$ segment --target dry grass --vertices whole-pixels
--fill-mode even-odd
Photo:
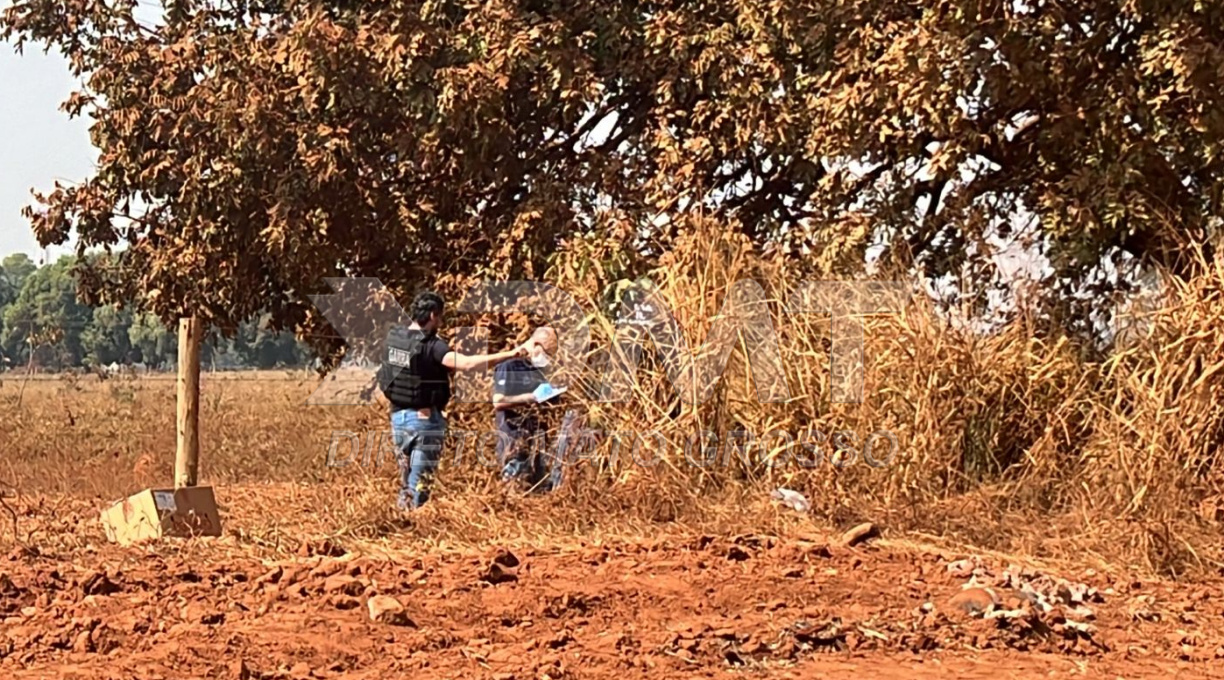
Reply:
[[[392,512],[395,465],[326,467],[333,431],[384,431],[386,415],[376,407],[309,407],[304,404],[317,381],[301,373],[264,373],[257,380],[205,375],[202,400],[204,480],[218,486],[241,539],[277,550],[311,535],[378,543],[402,534],[425,544],[548,536],[590,539],[636,532],[646,536],[662,523],[696,531],[761,531],[801,522],[767,502],[768,491],[782,484],[808,494],[817,521],[835,526],[872,518],[896,532],[921,532],[981,548],[1053,559],[1072,555],[1176,576],[1218,569],[1220,476],[1215,456],[1224,434],[1224,337],[1218,331],[1224,311],[1224,269],[1172,289],[1167,306],[1152,313],[1145,331],[1107,362],[1093,362],[1070,340],[1041,332],[1025,318],[986,338],[957,331],[923,305],[913,304],[901,314],[866,317],[866,390],[863,404],[831,404],[827,317],[782,315],[778,306],[802,276],[753,253],[741,243],[698,224],[651,275],[689,342],[699,353],[732,283],[748,277],[765,283],[792,397],[784,403],[758,403],[741,341],[713,397],[697,406],[680,404],[660,365],[644,362],[629,403],[584,403],[590,426],[607,432],[657,431],[663,443],[656,466],[635,465],[606,439],[580,469],[576,484],[551,497],[525,498],[501,490],[490,467],[446,457],[436,502],[411,518]],[[172,380],[100,380],[90,377],[31,381],[16,408],[21,381],[6,377],[0,390],[1,478],[28,494],[101,504],[170,479],[175,426]],[[900,445],[892,464],[802,467],[779,462],[802,450],[781,440],[705,468],[686,463],[685,446],[696,432],[853,432],[860,441],[871,432],[890,430]],[[572,266],[591,254],[577,247],[562,252],[553,279],[594,311],[602,276]],[[487,429],[492,418],[488,406],[464,404],[452,416],[453,429]],[[609,347],[613,326],[600,320],[591,325],[593,346]],[[576,387],[590,382],[597,375],[576,375]]]

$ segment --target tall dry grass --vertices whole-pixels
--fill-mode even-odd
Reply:
[[[965,331],[916,298],[898,313],[864,316],[864,401],[847,405],[832,401],[828,317],[782,313],[784,303],[803,279],[814,275],[759,253],[718,226],[695,220],[684,228],[654,267],[639,271],[611,246],[576,240],[560,252],[549,280],[573,295],[589,315],[593,369],[571,373],[572,403],[586,414],[588,427],[607,433],[646,433],[635,463],[629,435],[596,439],[562,492],[543,498],[521,498],[499,487],[494,467],[476,464],[478,452],[445,456],[437,501],[414,520],[391,512],[396,470],[393,462],[328,468],[328,448],[336,431],[385,431],[385,414],[374,406],[306,407],[317,380],[304,374],[266,374],[253,381],[204,377],[202,407],[205,481],[236,491],[224,497],[249,540],[276,545],[306,531],[343,538],[382,539],[402,533],[439,542],[467,533],[593,536],[620,527],[674,523],[711,530],[794,521],[767,507],[768,491],[783,485],[807,494],[817,520],[837,525],[870,518],[895,531],[914,532],[989,549],[1043,556],[1086,556],[1174,575],[1219,568],[1220,477],[1215,456],[1224,432],[1220,390],[1224,383],[1223,268],[1168,289],[1166,301],[1146,317],[1141,331],[1104,361],[1024,315],[988,336]],[[62,495],[101,504],[171,479],[174,426],[173,382],[81,378],[29,383],[7,376],[0,388],[0,478],[28,494]],[[688,347],[701,357],[717,353],[710,334],[736,281],[760,281],[779,344],[789,400],[761,404],[754,381],[780,382],[777,375],[753,375],[747,355],[761,350],[759,332],[731,334],[735,348],[710,399],[685,404],[656,352],[644,356],[627,401],[610,403],[587,399],[608,372],[603,348],[613,347],[616,325],[603,313],[608,285],[620,275],[645,273],[672,311]],[[872,467],[862,457],[865,437],[886,430],[899,445],[890,463]],[[492,414],[487,404],[457,405],[451,419],[454,429],[490,429]],[[821,463],[811,466],[813,435],[852,434],[853,459],[826,440]],[[714,432],[720,445],[715,461],[695,465],[697,434]],[[741,430],[756,436],[739,449],[726,449],[729,435]],[[519,316],[496,331],[526,335],[528,319]]]
[[[1189,283],[1171,284],[1166,301],[1143,319],[1143,331],[1105,360],[1024,314],[1003,328],[985,335],[964,329],[917,296],[898,314],[863,316],[865,389],[862,403],[833,403],[828,343],[832,331],[828,317],[782,313],[786,299],[812,271],[792,272],[726,231],[697,220],[649,275],[697,355],[711,352],[710,331],[735,282],[751,278],[764,284],[792,398],[784,403],[759,403],[747,355],[762,348],[745,342],[744,333],[716,392],[707,402],[676,408],[676,391],[659,365],[639,369],[632,402],[589,405],[591,424],[606,431],[651,430],[666,439],[663,464],[648,468],[619,460],[606,475],[620,485],[637,486],[640,497],[709,497],[746,484],[762,493],[780,484],[805,492],[819,514],[837,521],[876,517],[894,528],[948,536],[984,547],[1038,554],[1090,554],[1172,574],[1219,567],[1219,479],[1215,453],[1224,434],[1220,390],[1224,380],[1224,334],[1219,333],[1224,269],[1218,266]],[[693,466],[683,454],[696,433],[713,430],[724,443],[733,429],[759,435],[749,455],[724,456],[716,467]],[[858,461],[837,467],[835,446],[825,445],[823,465],[801,466],[795,459],[811,457],[798,435],[815,431],[828,437],[843,431],[857,438]],[[864,438],[876,432],[891,432],[900,446],[889,465],[871,466],[863,461]],[[592,326],[596,346],[610,346],[616,329],[605,320]],[[793,433],[797,440],[759,438],[769,430]],[[594,307],[599,299],[590,286],[583,306]],[[605,441],[599,459],[608,461],[615,445]]]

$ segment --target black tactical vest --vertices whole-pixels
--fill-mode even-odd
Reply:
[[[450,398],[449,372],[429,351],[434,343],[440,342],[434,333],[396,325],[389,331],[385,357],[379,371],[379,385],[389,401],[396,410],[429,408],[444,409]]]

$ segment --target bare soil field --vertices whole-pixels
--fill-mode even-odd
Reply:
[[[1211,677],[1224,655],[1224,602],[1219,582],[1188,586],[1090,570],[1056,573],[1029,568],[1030,583],[1059,583],[1048,591],[1082,603],[1055,602],[1047,611],[1029,602],[1008,613],[1005,563],[991,558],[961,563],[962,554],[923,549],[912,543],[872,540],[847,548],[838,537],[794,532],[779,536],[660,533],[653,537],[413,548],[410,527],[395,540],[346,549],[327,541],[307,541],[286,554],[244,545],[237,528],[221,539],[197,539],[129,549],[92,544],[91,512],[81,503],[61,520],[81,527],[91,544],[73,552],[44,551],[35,545],[14,548],[0,563],[0,673],[13,678],[377,678],[426,673],[442,677],[539,678],[668,677],[852,677],[869,671],[874,677]],[[999,618],[968,614],[954,601],[969,579],[990,587],[1001,598]],[[392,597],[403,606],[403,617],[372,621],[369,603],[380,596]],[[221,496],[225,504],[260,502],[260,489],[230,488]]]
[[[1175,581],[1111,555],[1057,549],[1058,534],[1036,517],[987,549],[972,531],[938,531],[934,510],[928,535],[893,526],[876,507],[844,503],[839,513],[802,515],[772,503],[762,483],[697,486],[686,496],[660,477],[608,484],[592,472],[572,487],[546,497],[527,497],[501,489],[488,470],[445,466],[436,499],[413,515],[393,512],[394,466],[329,468],[324,464],[333,431],[381,428],[384,415],[370,407],[303,408],[310,381],[287,375],[263,382],[203,381],[203,481],[215,487],[225,523],[224,535],[123,548],[107,544],[97,514],[131,492],[169,482],[174,437],[172,383],[70,380],[30,383],[17,406],[18,383],[6,381],[0,392],[7,411],[0,423],[0,480],[5,483],[0,511],[0,677],[165,679],[382,678],[423,674],[450,678],[773,677],[1102,677],[1213,677],[1224,659],[1224,579],[1208,567]],[[843,532],[862,521],[876,521],[881,535],[848,546]],[[1044,545],[1041,551],[997,551],[1000,545]]]

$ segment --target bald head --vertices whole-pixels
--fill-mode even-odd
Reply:
[[[531,341],[550,355],[555,354],[557,346],[557,337],[555,332],[551,327],[542,326],[536,328],[531,337]]]

